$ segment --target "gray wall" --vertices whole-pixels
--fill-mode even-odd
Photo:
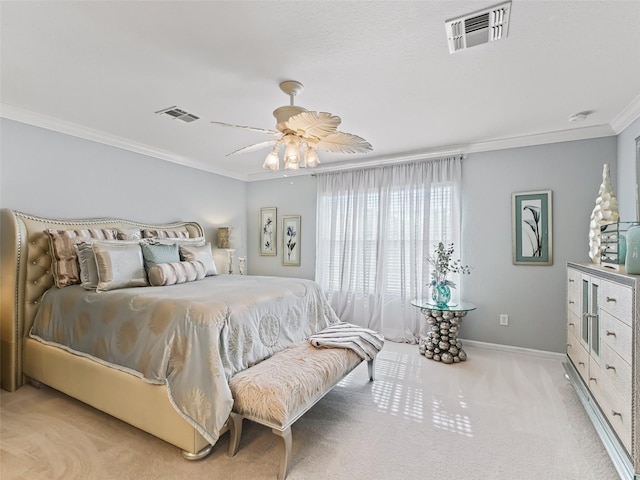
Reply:
[[[239,181],[152,158],[121,149],[5,119],[0,119],[0,206],[46,217],[66,218],[115,217],[150,223],[161,223],[179,220],[195,220],[203,226],[207,240],[215,246],[217,227],[229,225],[239,229],[241,238],[246,239],[246,183]],[[214,257],[218,270],[226,271],[226,252],[214,249]],[[246,254],[246,241],[236,251],[237,256]]]
[[[640,136],[640,118],[638,118],[628,127],[618,135],[618,190],[616,193],[618,197],[620,217],[621,221],[631,221],[640,220],[640,212],[636,212],[637,190],[637,183],[632,179],[637,179],[636,162],[636,148],[635,139]]]
[[[597,139],[472,154],[463,161],[462,245],[460,251],[463,263],[473,266],[473,274],[463,277],[461,286],[465,299],[477,304],[478,309],[468,315],[460,333],[463,338],[535,349],[564,352],[566,342],[565,295],[565,267],[567,261],[588,262],[588,224],[602,178],[603,163],[610,163],[613,187],[616,192],[616,137]],[[259,207],[278,206],[278,214],[301,213],[304,238],[303,255],[300,276],[314,278],[315,259],[311,257],[310,240],[315,239],[316,182],[314,177],[297,177],[293,179],[276,179],[248,184],[247,192],[250,246],[249,255],[251,273],[294,276],[295,268],[280,266],[280,258],[257,256],[257,228]],[[513,265],[511,243],[511,194],[516,191],[553,190],[553,242],[554,264],[549,267]],[[509,314],[510,326],[499,326],[499,313]]]
[[[269,275],[313,279],[315,275],[316,215],[316,178],[309,176],[299,176],[252,182],[247,185],[248,251],[248,273],[254,275]],[[282,266],[282,222],[280,218],[284,215],[301,215],[301,221],[300,251],[301,257],[300,266]],[[264,207],[277,207],[277,256],[259,256],[259,210]]]
[[[462,248],[464,262],[474,267],[472,274],[461,279],[464,296],[479,307],[469,314],[461,329],[460,337],[487,342],[559,352],[565,352],[566,334],[566,291],[565,270],[567,261],[588,262],[588,229],[590,217],[602,178],[603,163],[610,163],[613,188],[615,192],[617,137],[552,144],[473,154],[463,161]],[[553,190],[553,266],[528,266],[512,264],[511,196],[513,192],[531,191],[536,190]],[[502,312],[509,315],[509,326],[499,326],[499,316]]]

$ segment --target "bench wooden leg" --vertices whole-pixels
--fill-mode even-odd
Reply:
[[[242,432],[243,416],[235,413],[231,413],[229,421],[230,421],[230,435],[229,456],[234,456],[238,450]]]
[[[374,381],[375,379],[375,363],[376,359],[375,356],[372,360],[368,360],[368,372],[370,380],[370,381]]]
[[[280,459],[278,476],[277,479],[280,480],[284,480],[286,475],[288,466],[288,462],[291,452],[292,443],[291,426],[282,431],[276,429],[272,429],[273,433],[281,437],[283,441],[283,448]]]

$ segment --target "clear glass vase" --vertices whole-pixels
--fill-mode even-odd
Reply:
[[[443,307],[447,306],[451,296],[450,286],[443,282],[439,282],[434,285],[432,289],[432,299],[435,304]]]

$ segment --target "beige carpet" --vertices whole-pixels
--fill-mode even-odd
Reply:
[[[293,425],[293,451],[288,480],[329,479],[341,480],[412,479],[606,480],[619,478],[571,386],[565,381],[560,360],[468,347],[469,362],[451,365],[438,364],[419,355],[415,346],[387,342],[378,359],[377,381],[369,384],[364,363]],[[276,479],[280,443],[268,428],[247,422],[238,454],[227,458],[228,434],[224,435],[210,456],[199,462],[184,461],[176,448],[48,388],[38,389],[26,386],[13,393],[2,391],[0,398],[0,476],[3,480],[76,479],[220,479]]]

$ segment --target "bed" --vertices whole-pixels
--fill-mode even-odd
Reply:
[[[67,230],[89,229],[150,230],[162,233],[179,231],[189,238],[203,237],[203,228],[193,221],[154,225],[116,219],[63,220],[43,218],[2,208],[0,213],[1,233],[0,265],[2,282],[0,313],[1,369],[1,387],[12,392],[28,381],[45,384],[141,429],[180,448],[185,459],[197,459],[206,456],[221,434],[228,430],[227,419],[233,402],[225,388],[231,376],[338,320],[314,282],[300,279],[280,279],[273,277],[210,276],[199,281],[169,286],[126,288],[100,293],[74,285],[58,288],[54,284],[48,229]],[[192,334],[199,346],[189,349],[190,354],[206,357],[202,363],[192,359],[191,364],[203,363],[220,375],[213,381],[199,370],[198,388],[215,405],[212,424],[202,421],[180,405],[178,392],[187,385],[185,378],[176,376],[174,368],[165,378],[163,367],[150,369],[161,373],[155,375],[135,366],[140,364],[139,357],[126,364],[126,359],[116,364],[91,350],[83,351],[81,344],[68,344],[53,322],[56,317],[49,312],[59,304],[58,320],[75,325],[71,331],[93,334],[96,323],[84,313],[86,305],[101,303],[119,309],[136,305],[130,316],[145,325],[169,324],[169,318],[159,317],[157,305],[169,305],[179,329],[185,320],[200,327],[206,323],[207,333]],[[126,314],[106,323],[120,334],[117,340],[133,345],[132,336],[122,335]],[[158,345],[173,345],[176,334],[170,332],[166,338],[158,337]],[[171,366],[173,350],[159,354]],[[212,313],[216,307],[226,314]]]

